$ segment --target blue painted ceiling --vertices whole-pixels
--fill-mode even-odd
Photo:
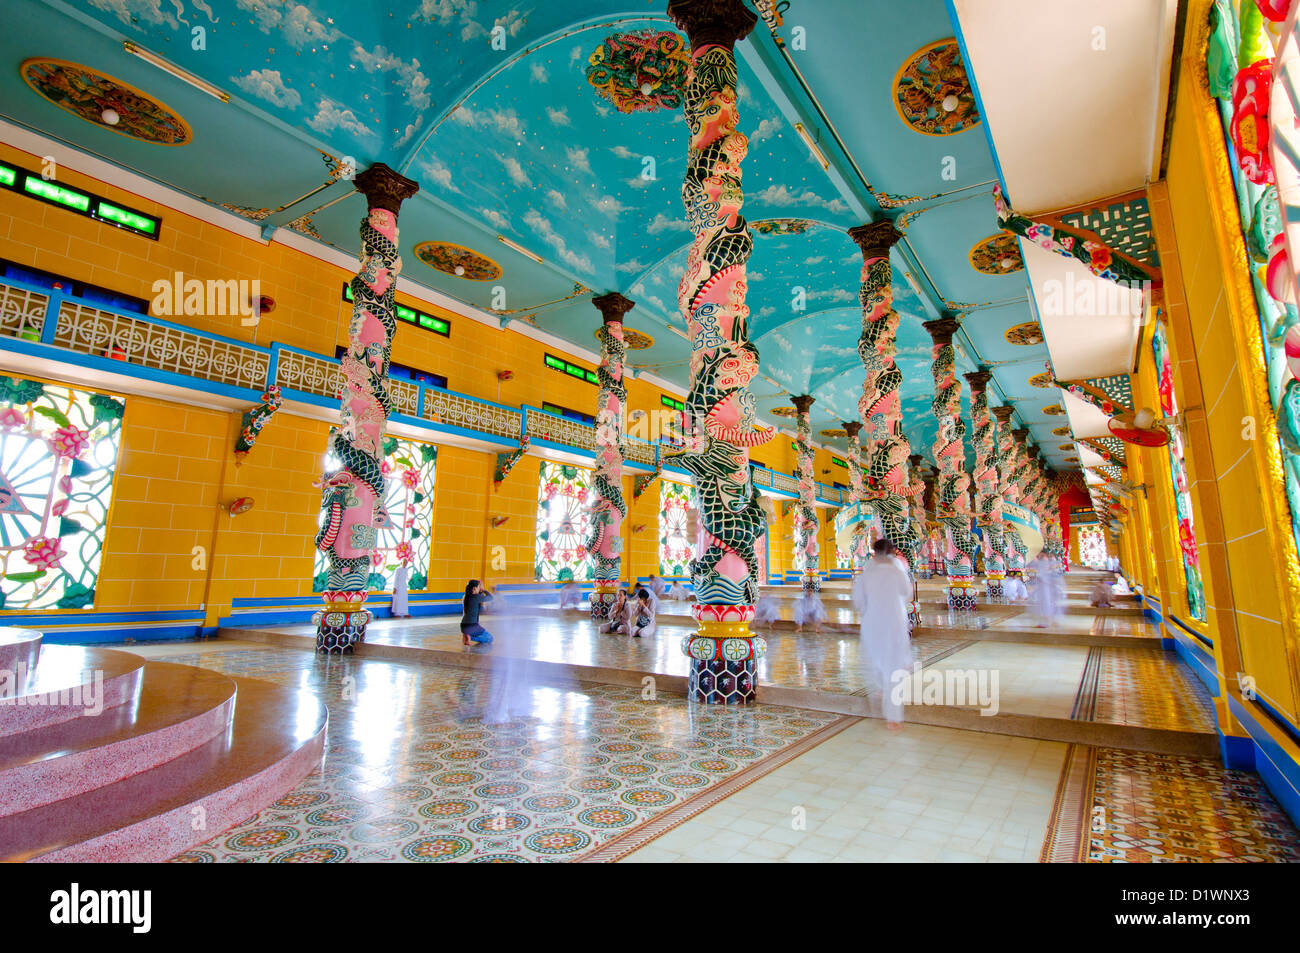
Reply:
[[[588,349],[598,317],[586,293],[620,290],[638,303],[627,324],[654,336],[654,347],[631,353],[632,362],[685,387],[689,349],[674,299],[689,240],[679,194],[688,141],[679,109],[621,113],[586,81],[588,56],[609,34],[671,27],[662,0],[533,0],[403,0],[378,7],[332,0],[83,0],[8,0],[0,47],[4,117],[274,228],[293,226],[352,254],[365,204],[346,181],[331,181],[330,168],[346,156],[360,169],[380,160],[420,181],[422,191],[401,210],[401,244],[407,278],[489,311],[494,287],[505,287],[504,311]],[[1043,413],[1060,392],[1028,385],[1048,357],[1044,345],[1010,345],[1002,332],[1033,319],[1023,270],[988,276],[971,267],[970,249],[997,232],[991,196],[997,173],[982,123],[945,137],[920,134],[903,121],[893,99],[894,76],[919,48],[957,33],[941,0],[791,0],[775,31],[760,23],[738,49],[741,127],[751,141],[743,169],[747,219],[796,218],[810,223],[801,234],[755,234],[748,300],[765,379],[753,385],[761,414],[803,392],[814,394],[813,434],[854,418],[863,375],[855,348],[862,321],[857,301],[861,256],[845,229],[872,219],[891,217],[906,236],[893,252],[905,423],[915,451],[928,455],[935,436],[925,320],[947,313],[964,315],[958,371],[993,367],[993,404],[1011,402],[1052,464],[1066,468],[1052,430],[1066,421]],[[59,109],[23,85],[18,64],[33,56],[67,59],[123,80],[173,108],[193,129],[192,142],[176,149],[140,142]],[[422,264],[412,249],[425,240],[463,245],[501,264],[497,281],[467,281]],[[123,40],[135,42],[230,93],[225,104],[123,51]],[[803,123],[831,160],[825,171],[796,133],[792,123]],[[496,241],[502,234],[546,259],[541,265]],[[196,26],[206,31],[202,50],[192,40]]]

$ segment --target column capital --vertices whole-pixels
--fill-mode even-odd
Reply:
[[[974,372],[964,374],[963,376],[969,385],[972,397],[984,391],[988,383],[992,378],[992,372],[986,369],[981,369]]]
[[[859,435],[863,425],[860,421],[847,421],[842,423],[845,430],[849,438],[854,438]]]
[[[1035,444],[1029,444],[1027,447],[1027,452],[1031,461],[1037,462],[1037,459],[1041,449]]]
[[[922,462],[924,458],[922,454],[911,454],[908,458],[910,467],[914,470],[919,470]]]
[[[605,323],[622,322],[624,315],[635,306],[636,303],[617,292],[612,292],[592,298],[592,303],[600,312]]]
[[[741,0],[668,0],[667,13],[678,28],[686,32],[692,52],[708,44],[722,46],[730,50],[736,42],[747,37],[757,22],[757,16],[746,7]]]
[[[930,335],[934,344],[940,346],[950,345],[953,337],[959,326],[959,321],[951,316],[923,322],[923,327]]]
[[[807,414],[815,401],[815,398],[809,395],[791,396],[791,401],[799,415]]]
[[[887,257],[892,246],[903,237],[891,220],[883,220],[853,227],[847,230],[847,234],[859,247],[865,260]]]
[[[398,173],[383,163],[375,163],[354,177],[353,186],[367,198],[368,208],[381,208],[398,215],[402,201],[414,195],[419,189],[419,183]]]
[[[1029,434],[1028,428],[1020,428],[1011,430],[1011,434],[1017,445],[1022,447],[1026,445],[1026,440]]]
[[[998,421],[999,425],[1004,427],[1010,423],[1011,417],[1014,411],[1013,407],[1009,405],[991,407],[990,411]]]

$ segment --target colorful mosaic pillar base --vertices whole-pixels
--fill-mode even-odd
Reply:
[[[745,268],[754,244],[742,208],[741,164],[747,152],[747,138],[738,131],[737,70],[733,44],[750,33],[758,18],[739,0],[669,0],[668,15],[689,37],[692,59],[683,112],[689,131],[689,154],[682,192],[687,222],[693,236],[678,293],[678,305],[687,322],[691,343],[690,382],[684,414],[684,449],[670,456],[693,476],[702,530],[699,556],[690,565],[700,612],[711,614],[719,621],[749,621],[757,595],[755,542],[767,523],[749,469],[749,448],[770,441],[773,432],[754,427],[754,399],[747,387],[759,370],[758,351],[749,339]],[[715,642],[702,627],[699,645],[688,644],[694,698],[711,703],[736,703],[754,698],[753,646],[733,658],[725,646],[747,639],[723,639],[712,658],[705,657],[706,642]]]
[[[316,612],[312,617],[312,623],[317,626],[316,651],[328,654],[353,654],[354,645],[364,641],[366,628],[373,615],[361,607],[362,602],[349,602],[341,602]]]
[[[977,607],[977,599],[973,579],[950,578],[947,598],[948,608],[954,611],[975,611]]]
[[[985,585],[985,591],[986,599],[991,602],[1003,602],[1005,593],[1004,595],[1003,581],[1007,572],[990,571],[986,574]]]
[[[370,614],[360,610],[368,592],[369,573],[380,530],[391,523],[385,506],[386,483],[382,468],[384,432],[392,401],[388,385],[390,351],[396,327],[394,288],[402,266],[398,250],[398,214],[402,201],[418,192],[419,185],[379,162],[355,177],[354,186],[367,198],[368,212],[360,227],[360,269],[350,283],[354,305],[349,327],[349,348],[342,358],[343,386],[340,404],[340,425],[330,430],[329,449],[341,468],[322,477],[322,522],[314,544],[326,556],[325,607],[318,615],[317,647],[321,652],[346,651],[348,646],[338,647],[341,633],[361,642]],[[355,604],[343,626],[332,626],[329,621],[339,604]]]
[[[755,614],[752,606],[697,606],[691,609],[700,626],[697,632],[683,638],[682,649],[692,660],[687,692],[692,700],[708,704],[744,705],[756,701],[757,663],[766,653],[766,639],[752,634],[749,625]]]
[[[600,364],[597,371],[599,386],[596,421],[596,463],[585,547],[591,558],[598,590],[591,595],[590,611],[593,622],[608,619],[614,589],[620,576],[622,548],[621,525],[627,514],[627,506],[622,492],[623,452],[623,423],[627,394],[623,381],[625,352],[623,317],[635,303],[618,293],[609,293],[593,299],[593,304],[601,313],[603,322],[597,333],[602,348]]]
[[[593,621],[599,622],[608,621],[610,611],[615,601],[615,595],[619,586],[618,581],[597,580],[595,584],[595,589],[590,597],[590,613]]]

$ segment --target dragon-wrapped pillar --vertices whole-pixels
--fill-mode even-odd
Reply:
[[[974,558],[977,544],[972,528],[972,513],[970,499],[970,479],[965,470],[964,440],[966,427],[960,413],[961,387],[955,373],[955,353],[951,340],[959,327],[958,320],[949,317],[927,322],[923,324],[933,341],[931,368],[936,390],[931,408],[940,425],[932,453],[939,469],[937,511],[938,518],[945,528],[945,568],[948,580],[948,607],[957,610],[975,610],[976,602],[973,586]]]
[[[802,591],[809,592],[820,592],[819,555],[818,535],[820,524],[815,507],[814,451],[811,441],[810,409],[815,399],[808,395],[792,397],[796,412],[797,475],[799,498],[795,511],[794,529],[797,564],[802,568]]]
[[[635,303],[615,291],[592,299],[593,304],[602,315],[602,324],[596,333],[601,345],[601,360],[597,370],[599,385],[595,426],[596,456],[586,547],[593,564],[594,590],[589,600],[592,621],[607,621],[620,581],[622,545],[621,525],[628,512],[622,489],[624,420],[626,405],[626,389],[623,380],[626,349],[623,338],[623,317]]]
[[[997,463],[1000,497],[1004,504],[1020,505],[1020,488],[1015,479],[1016,467],[1016,444],[1012,436],[1011,419],[1014,409],[1010,406],[998,406],[990,409],[997,422],[997,444],[998,448]],[[1026,566],[1028,550],[1019,533],[1006,527],[1004,513],[1004,563],[1007,577],[1021,577]]]
[[[392,404],[388,383],[391,344],[396,327],[394,289],[402,265],[398,250],[397,216],[402,202],[417,192],[419,185],[379,162],[356,176],[353,184],[367,199],[368,211],[360,226],[360,269],[350,282],[354,304],[349,327],[348,351],[342,356],[343,387],[341,396],[340,425],[331,429],[327,446],[340,468],[322,477],[322,520],[314,545],[327,556],[324,608],[314,614],[317,651],[350,654],[355,643],[363,641],[370,614],[364,607],[372,559],[377,548],[378,530],[389,523],[385,504],[385,479],[381,471],[383,435]]]
[[[970,389],[973,427],[975,505],[978,520],[983,532],[983,547],[986,597],[992,601],[1001,601],[1003,597],[1003,581],[1005,577],[1005,544],[1002,506],[997,465],[997,444],[994,421],[988,405],[987,385],[992,376],[990,371],[983,369],[964,375]]]
[[[859,245],[863,258],[859,296],[863,314],[858,350],[865,374],[859,412],[867,432],[867,496],[873,501],[880,517],[884,536],[892,541],[903,555],[912,552],[910,509],[906,495],[908,481],[906,461],[910,453],[909,441],[903,431],[899,390],[903,378],[895,360],[899,314],[893,309],[892,270],[889,251],[902,236],[892,222],[883,221],[850,228],[847,233]]]
[[[860,438],[862,423],[858,421],[847,421],[842,424],[848,437],[848,456],[850,484],[854,502],[858,506],[859,520],[854,525],[851,540],[851,557],[852,567],[855,572],[863,569],[867,560],[868,544],[867,522],[860,517],[866,501],[866,487],[862,466],[862,452]]]
[[[749,341],[745,270],[753,240],[742,212],[741,163],[747,151],[747,138],[737,131],[737,69],[733,45],[751,32],[757,17],[739,0],[669,0],[667,14],[688,36],[693,58],[685,92],[684,113],[689,132],[689,155],[682,193],[692,240],[677,297],[693,343],[684,424],[685,448],[671,455],[692,475],[702,523],[701,551],[690,567],[698,600],[692,610],[700,628],[682,641],[691,662],[688,689],[691,699],[707,703],[744,704],[755,700],[757,661],[766,650],[765,641],[750,631],[757,594],[755,541],[765,527],[765,517],[749,471],[749,448],[767,442],[774,434],[753,426],[754,400],[747,387],[760,368],[757,348]]]

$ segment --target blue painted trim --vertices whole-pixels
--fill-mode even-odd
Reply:
[[[1180,657],[1203,683],[1213,698],[1219,696],[1219,677],[1212,657],[1200,646],[1174,629],[1175,649]]]
[[[32,612],[10,611],[0,612],[0,625],[25,625],[35,627],[42,625],[69,625],[80,623],[111,624],[133,622],[148,622],[201,620],[203,613],[196,610],[112,612],[92,611],[82,613],[66,613]]]
[[[318,608],[323,605],[323,599],[320,593],[312,596],[296,597],[237,597],[232,600],[232,608],[252,608],[272,606],[279,607],[302,606],[312,606]],[[429,602],[448,599],[463,599],[463,591],[443,593],[409,593],[409,602]],[[392,593],[386,591],[370,593],[367,597],[367,605],[372,601],[391,600]]]
[[[1249,771],[1256,771],[1255,744],[1251,738],[1227,735],[1220,732],[1219,736],[1221,759],[1225,767],[1232,770]]]
[[[61,293],[50,291],[48,303],[39,339],[42,344],[53,345],[55,336],[57,332],[57,322],[62,302],[68,298]],[[19,281],[14,284],[21,284]]]
[[[1213,641],[1203,635],[1183,622],[1171,613],[1167,619],[1171,621],[1184,631],[1209,647],[1213,649]]]
[[[1253,701],[1261,707],[1277,726],[1287,733],[1297,745],[1300,745],[1300,728],[1292,724],[1269,702],[1257,694]]]
[[[1229,692],[1227,699],[1231,712],[1247,731],[1255,747],[1255,767],[1267,787],[1295,824],[1300,825],[1300,763],[1290,754],[1265,729],[1253,710]]]
[[[130,640],[139,642],[170,641],[195,639],[205,630],[201,624],[165,627],[103,629],[98,627],[85,629],[47,630],[42,631],[42,642],[46,644],[69,645],[102,645],[120,643]]]
[[[972,91],[981,119],[981,124],[998,179],[1008,203],[1011,204],[1011,198],[991,131],[987,113],[981,96],[977,79],[975,75],[964,36],[959,16],[956,10],[954,0],[944,0],[950,22],[954,32]]]

